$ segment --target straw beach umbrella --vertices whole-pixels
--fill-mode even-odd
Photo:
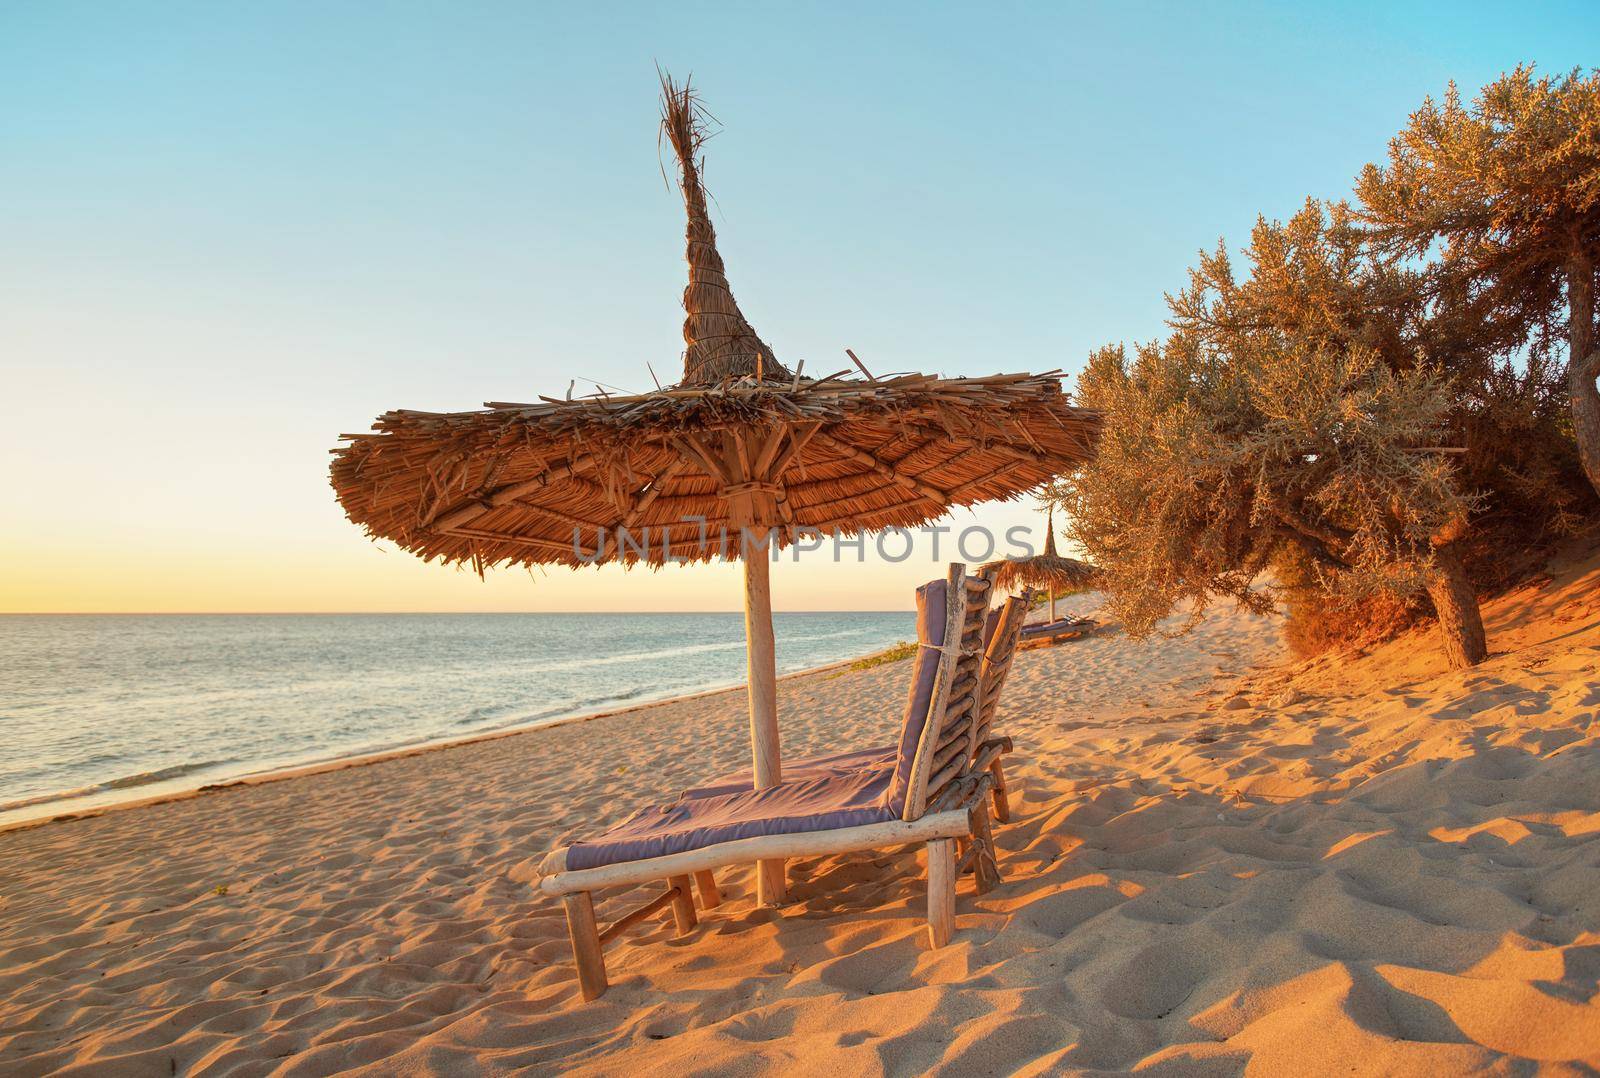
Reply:
[[[425,559],[484,568],[499,565],[697,562],[738,556],[744,563],[750,730],[756,787],[770,787],[781,779],[767,541],[775,551],[803,537],[922,525],[956,506],[1018,496],[1088,457],[1098,430],[1098,414],[1070,407],[1054,374],[956,378],[917,375],[808,378],[784,365],[744,318],[729,287],[707,207],[701,152],[707,121],[692,90],[663,76],[663,131],[677,156],[687,224],[683,381],[645,394],[546,397],[453,414],[398,410],[381,415],[370,433],[342,435],[331,466],[331,482],[349,520]],[[760,897],[776,902],[783,894],[781,862],[757,874]]]
[[[990,564],[991,577],[996,587],[1008,589],[1020,585],[1039,587],[1047,590],[1049,598],[1049,622],[1054,623],[1056,619],[1056,591],[1083,587],[1091,584],[1098,570],[1092,564],[1058,555],[1056,550],[1052,511],[1047,513],[1047,536],[1043,552],[1030,558],[1010,559]]]

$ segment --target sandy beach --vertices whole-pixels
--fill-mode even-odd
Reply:
[[[671,702],[605,718],[0,834],[0,1071],[10,1074],[495,1074],[526,1068],[594,1073],[1044,1074],[1066,1071],[1407,1073],[1581,1073],[1600,1059],[1600,558],[1565,564],[1484,608],[1497,652],[1479,668],[1449,673],[1423,628],[1370,651],[1293,662],[1277,622],[1220,607],[1190,636],[1138,644],[1113,631],[1019,656],[998,725],[1015,739],[1016,818],[997,832],[1005,883],[979,900],[961,887],[955,942],[936,953],[926,948],[917,850],[791,862],[793,902],[775,912],[751,909],[745,873],[727,875],[724,904],[681,941],[664,921],[646,923],[608,953],[613,989],[594,1005],[579,1001],[559,907],[529,885],[547,848],[621,818],[649,799],[746,763],[744,699],[738,692]],[[782,686],[784,751],[798,755],[886,741],[898,720],[907,664],[807,674]]]

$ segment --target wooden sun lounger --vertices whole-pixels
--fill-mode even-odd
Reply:
[[[847,826],[806,827],[805,817],[740,819],[740,808],[804,795],[826,783],[796,782],[797,793],[780,786],[691,799],[644,811],[591,844],[576,844],[553,851],[540,866],[540,889],[563,900],[583,998],[594,999],[608,988],[602,947],[632,926],[671,906],[679,936],[696,927],[693,885],[699,885],[704,908],[721,903],[713,870],[737,864],[836,854],[922,842],[927,844],[929,944],[943,946],[954,931],[955,886],[959,876],[971,870],[979,894],[999,883],[989,817],[990,799],[1002,821],[1010,816],[999,758],[1012,747],[1008,739],[989,736],[989,728],[1025,614],[1021,601],[1007,602],[984,650],[984,628],[992,586],[984,576],[968,577],[957,563],[946,577],[939,643],[923,643],[913,675],[913,692],[894,772],[856,775],[841,784],[859,799],[827,809],[829,817],[867,820]],[[634,885],[665,880],[666,890],[602,930],[596,921],[592,893],[605,887]],[[653,820],[675,812],[707,815],[699,830],[730,836],[705,843],[647,831]],[[630,841],[655,852],[643,857],[612,856]],[[918,680],[932,670],[926,709],[917,707]],[[597,848],[620,833],[622,844],[597,853]],[[805,826],[801,829],[761,834],[763,827]],[[886,787],[881,800],[860,800],[878,788]],[[929,625],[937,616],[930,609],[920,620]]]
[[[1020,645],[1024,648],[1051,646],[1055,644],[1079,638],[1088,634],[1098,627],[1099,622],[1086,617],[1069,615],[1052,623],[1023,626]]]

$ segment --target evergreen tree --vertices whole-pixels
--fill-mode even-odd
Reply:
[[[1173,332],[1165,341],[1140,346],[1131,360],[1119,345],[1097,351],[1079,381],[1079,402],[1106,413],[1097,458],[1051,492],[1069,512],[1069,533],[1103,572],[1111,603],[1131,635],[1143,635],[1185,599],[1198,611],[1223,595],[1262,610],[1278,597],[1256,583],[1263,570],[1310,562],[1320,588],[1342,600],[1426,592],[1438,613],[1443,644],[1452,666],[1470,666],[1486,657],[1483,626],[1461,551],[1476,499],[1460,488],[1450,456],[1441,452],[1456,403],[1451,377],[1428,354],[1427,343],[1442,334],[1422,297],[1418,272],[1371,259],[1346,207],[1310,203],[1286,224],[1259,222],[1247,252],[1251,272],[1239,280],[1225,248],[1203,256],[1184,291],[1168,298]]]
[[[1441,103],[1428,98],[1390,145],[1387,166],[1367,165],[1357,182],[1362,218],[1379,247],[1398,261],[1430,256],[1440,244],[1439,277],[1459,288],[1469,305],[1521,330],[1537,349],[1564,327],[1568,353],[1565,380],[1579,457],[1590,484],[1600,493],[1600,350],[1596,341],[1595,275],[1600,264],[1600,72],[1538,78],[1531,67],[1521,66],[1485,87],[1469,107],[1452,83]]]

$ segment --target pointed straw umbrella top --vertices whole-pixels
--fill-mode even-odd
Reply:
[[[746,320],[732,293],[709,214],[703,181],[704,159],[702,151],[709,119],[689,79],[679,88],[665,72],[661,76],[663,107],[661,129],[680,163],[680,186],[686,213],[686,258],[689,279],[683,294],[684,320],[684,385],[712,385],[742,377],[783,383],[792,377]]]

